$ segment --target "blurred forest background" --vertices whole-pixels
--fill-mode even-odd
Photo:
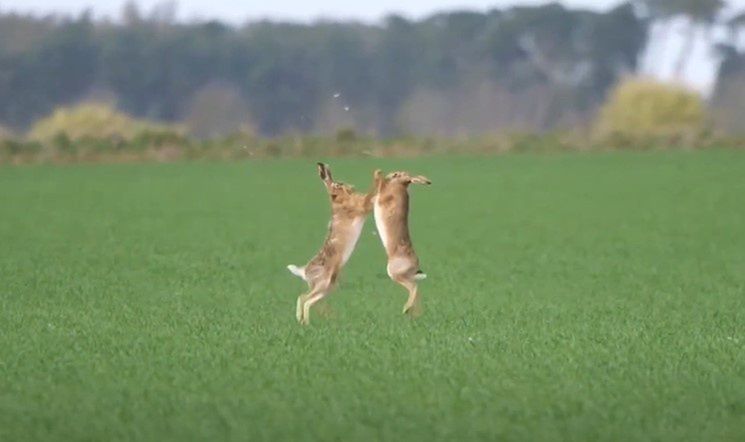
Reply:
[[[355,22],[317,22],[306,24],[263,21],[234,26],[215,21],[183,23],[176,20],[176,3],[168,2],[146,12],[127,2],[117,20],[93,20],[90,14],[74,17],[37,17],[0,12],[0,138],[34,141],[54,139],[58,145],[84,137],[115,139],[136,136],[125,132],[170,132],[197,141],[241,135],[259,138],[332,134],[342,139],[418,136],[452,138],[510,133],[542,134],[583,129],[641,124],[632,120],[652,105],[662,125],[693,123],[696,129],[739,137],[745,130],[745,9],[739,12],[722,0],[643,0],[622,3],[605,12],[571,9],[557,3],[534,7],[513,7],[482,12],[448,11],[417,20],[391,15],[378,25]],[[677,87],[637,79],[640,60],[650,43],[652,25],[663,29],[654,38],[670,38],[666,25],[685,22],[685,44],[675,56],[675,72],[685,71],[695,39],[702,37],[719,58],[718,76],[711,97]],[[631,115],[619,116],[607,104],[614,99]],[[649,96],[667,96],[668,104],[657,103],[648,104]],[[617,88],[627,82],[637,82],[636,92]],[[88,119],[99,119],[99,129],[88,129]],[[24,147],[13,143],[14,152]]]

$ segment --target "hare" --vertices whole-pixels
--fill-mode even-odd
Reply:
[[[403,310],[403,314],[413,314],[415,306],[418,306],[418,294],[417,281],[425,279],[426,275],[420,270],[419,261],[412,244],[408,226],[409,204],[408,188],[410,184],[417,184],[430,185],[431,181],[423,176],[412,176],[407,172],[394,172],[384,177],[381,170],[376,170],[374,174],[375,185],[374,214],[375,221],[378,232],[388,257],[387,272],[390,278],[404,287],[410,293]]]
[[[290,272],[306,281],[310,290],[306,293],[297,298],[296,318],[302,324],[309,324],[310,318],[310,308],[329,294],[335,287],[339,274],[354,250],[363,228],[366,218],[372,210],[372,200],[374,196],[374,191],[367,194],[362,194],[355,191],[352,186],[339,182],[334,181],[329,166],[318,162],[318,171],[330,197],[332,216],[328,229],[328,234],[322,248],[315,257],[303,267],[292,265],[287,266]]]

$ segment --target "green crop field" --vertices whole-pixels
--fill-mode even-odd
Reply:
[[[284,160],[254,162],[0,168],[0,441],[367,440],[479,440],[696,441],[745,440],[745,154],[732,151],[705,152],[512,155],[489,158],[436,157],[420,159],[329,160],[336,177],[367,190],[373,168],[410,170],[433,179],[433,186],[412,188],[411,233],[428,279],[421,284],[425,314],[414,321],[400,315],[406,292],[387,278],[384,255],[371,218],[337,289],[305,329],[295,322],[295,300],[306,286],[286,270],[286,264],[304,264],[321,246],[329,217],[328,203],[312,161]]]

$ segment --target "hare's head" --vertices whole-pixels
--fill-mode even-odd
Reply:
[[[409,172],[401,171],[389,173],[385,178],[385,180],[390,183],[395,183],[407,186],[411,184],[431,185],[433,183],[427,177],[420,175],[416,176],[412,176]]]
[[[323,163],[318,163],[319,176],[325,185],[333,203],[343,203],[357,195],[353,186],[340,182],[334,181],[329,166]]]

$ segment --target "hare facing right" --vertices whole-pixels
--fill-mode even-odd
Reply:
[[[299,296],[297,300],[296,317],[301,324],[306,325],[310,322],[310,310],[312,306],[322,300],[334,289],[340,272],[351,256],[355,248],[363,228],[367,216],[372,210],[372,200],[374,196],[374,191],[364,194],[358,192],[351,186],[334,180],[328,165],[318,162],[318,169],[319,175],[326,188],[331,201],[332,216],[328,229],[327,237],[320,251],[303,267],[292,265],[287,266],[289,271],[307,282],[309,289],[307,293]]]
[[[388,256],[387,273],[391,279],[406,288],[409,294],[408,299],[403,309],[403,314],[414,314],[419,302],[419,296],[417,282],[424,279],[428,276],[421,271],[418,258],[413,247],[408,226],[409,208],[409,199],[408,188],[410,184],[430,185],[431,181],[423,176],[412,176],[407,172],[394,172],[384,177],[381,170],[376,170],[374,175],[376,194],[374,201],[374,216],[378,233]]]

